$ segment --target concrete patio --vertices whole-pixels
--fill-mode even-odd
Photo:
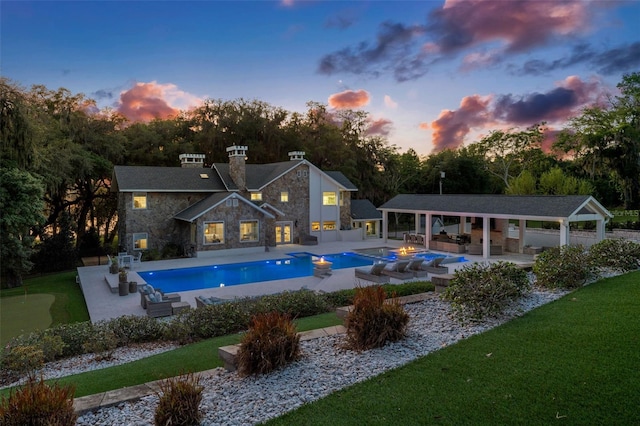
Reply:
[[[383,247],[400,248],[404,242],[397,240],[369,240],[371,241],[322,243],[316,246],[288,245],[278,246],[267,251],[242,255],[224,256],[204,258],[185,258],[143,262],[137,265],[129,275],[129,280],[137,280],[139,284],[143,282],[135,272],[170,269],[274,259],[287,258],[287,253],[298,252],[308,252],[319,255]],[[354,268],[334,269],[331,275],[321,278],[313,276],[291,279],[260,282],[256,283],[180,292],[181,300],[189,303],[192,307],[196,307],[195,298],[199,296],[225,298],[229,299],[278,293],[284,291],[291,291],[305,288],[315,291],[331,292],[355,287],[362,282],[354,276]],[[146,315],[146,311],[140,306],[140,297],[138,293],[121,296],[117,293],[112,293],[105,279],[109,274],[107,265],[78,267],[78,279],[84,295],[91,321],[95,322],[125,315]],[[533,261],[533,256],[509,253],[501,256],[492,256],[490,261],[507,260],[516,263],[524,263]],[[487,261],[480,256],[464,254],[465,258],[472,262]],[[464,267],[466,263],[449,264],[450,271]],[[402,282],[392,278],[391,283]]]

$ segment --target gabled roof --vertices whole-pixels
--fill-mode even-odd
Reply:
[[[370,201],[366,199],[362,200],[358,199],[353,199],[355,200],[351,200],[351,218],[355,220],[370,220],[368,219],[378,220],[382,219],[382,214]]]
[[[226,202],[227,199],[236,199],[240,202],[245,203],[269,218],[276,218],[273,215],[257,206],[253,203],[245,198],[235,193],[218,193],[205,198],[183,210],[175,215],[174,219],[180,220],[188,222],[192,222],[204,214],[221,204]]]
[[[557,220],[561,219],[576,220],[594,220],[597,216],[612,218],[611,213],[592,197],[587,195],[541,196],[454,194],[400,194],[378,208],[381,210],[412,213],[418,211],[423,212],[427,211],[443,215],[476,216],[489,216],[497,218],[520,218],[532,220]]]
[[[224,184],[217,174],[208,168],[157,167],[153,166],[114,166],[114,176],[112,190],[116,191],[133,192],[215,192],[226,191]]]
[[[325,173],[339,184],[344,187],[345,190],[350,191],[358,191],[358,189],[342,172],[336,171],[325,171]]]
[[[304,160],[300,161],[291,161],[263,164],[245,164],[245,170],[246,186],[249,191],[259,191],[283,175],[304,162]],[[238,189],[236,185],[231,178],[229,171],[229,163],[214,163],[212,168],[217,171],[223,182],[230,191]]]

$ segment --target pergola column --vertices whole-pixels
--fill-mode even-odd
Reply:
[[[570,240],[570,229],[568,221],[564,220],[563,219],[560,223],[560,246],[564,246],[569,244]]]
[[[385,244],[388,240],[388,214],[390,214],[386,211],[383,211],[382,218],[382,237]]]
[[[428,248],[429,246],[429,241],[431,241],[432,237],[432,219],[433,215],[429,212],[428,211],[425,215],[425,247]]]
[[[421,214],[418,212],[416,212],[415,215],[414,219],[415,225],[415,233],[416,235],[419,234],[420,226],[420,218]]]
[[[603,219],[598,219],[600,220],[596,220],[596,242],[600,242],[606,238],[606,230],[605,223]]]
[[[483,219],[483,238],[482,242],[483,250],[483,258],[488,259],[490,255],[490,218],[486,216]]]
[[[460,235],[465,234],[466,228],[466,216],[460,216],[459,221],[459,229],[458,234]]]
[[[523,253],[524,251],[524,247],[526,244],[525,238],[526,234],[526,220],[520,218],[519,223],[519,253]]]

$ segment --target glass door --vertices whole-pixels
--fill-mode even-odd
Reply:
[[[275,228],[276,244],[288,244],[292,242],[292,222],[277,222]]]

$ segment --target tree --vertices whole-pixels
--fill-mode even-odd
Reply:
[[[524,170],[519,176],[512,179],[508,188],[506,188],[505,193],[511,195],[533,195],[537,193],[537,181],[535,177],[528,170]]]
[[[44,190],[40,180],[29,173],[15,168],[0,168],[0,210],[2,214],[0,218],[0,256],[2,260],[0,267],[1,287],[16,287],[22,285],[22,276],[30,270],[32,265],[29,259],[32,253],[33,239],[30,229],[42,224],[44,220],[43,211],[44,205],[42,201]]]
[[[608,108],[597,106],[586,108],[581,115],[572,119],[569,125],[560,135],[554,147],[572,156],[592,178],[606,176],[615,181],[620,189],[625,208],[630,209],[640,207],[640,72],[625,75],[618,85],[621,95],[612,99]]]
[[[509,188],[511,179],[517,177],[522,171],[527,169],[531,160],[539,158],[540,147],[544,137],[542,123],[530,127],[523,131],[513,129],[492,131],[488,136],[469,146],[470,151],[485,158],[487,169],[490,173],[500,179],[506,188]]]

